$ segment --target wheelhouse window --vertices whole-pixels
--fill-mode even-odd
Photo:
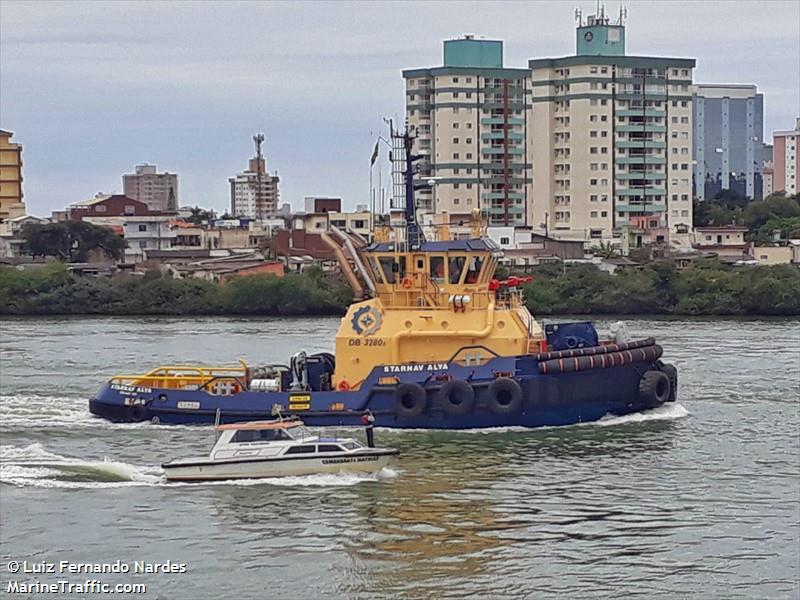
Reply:
[[[297,446],[293,446],[287,449],[285,453],[286,455],[295,454],[306,454],[315,453],[316,446],[312,445],[301,445]]]
[[[266,430],[241,430],[236,432],[231,441],[233,443],[244,443],[264,441],[269,441],[286,440],[291,439],[283,429],[268,429]]]
[[[455,256],[449,258],[448,265],[449,284],[458,284],[467,261],[466,256]]]
[[[323,445],[318,445],[318,452],[341,452],[342,450],[341,446],[333,444],[327,444]]]
[[[386,283],[391,284],[397,283],[405,277],[406,266],[405,257],[400,257],[396,260],[394,256],[385,256],[379,258],[380,264]]]
[[[468,268],[465,279],[465,283],[471,284],[472,283],[478,283],[482,267],[484,262],[484,258],[479,256],[472,256],[469,261]]]
[[[432,280],[437,283],[443,283],[445,278],[445,265],[443,256],[432,256],[430,259],[430,268],[429,273]]]

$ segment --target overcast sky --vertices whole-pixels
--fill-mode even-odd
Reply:
[[[579,5],[586,15],[594,12],[595,2],[364,3],[104,2],[4,2],[0,3],[0,128],[11,130],[24,146],[24,192],[30,213],[41,215],[101,192],[121,191],[121,175],[143,161],[157,164],[159,169],[180,173],[180,203],[226,209],[229,201],[228,177],[244,169],[253,151],[251,136],[259,130],[266,134],[267,169],[280,172],[282,199],[300,208],[304,194],[342,195],[348,207],[367,201],[372,135],[383,132],[382,117],[403,114],[403,68],[441,65],[441,41],[467,32],[506,40],[505,66],[525,67],[528,59],[574,54],[574,8]],[[794,1],[676,2],[628,1],[627,54],[697,58],[696,83],[755,83],[765,95],[765,138],[770,141],[772,129],[791,129],[800,110],[800,2]],[[607,4],[608,11],[615,16],[618,4]]]

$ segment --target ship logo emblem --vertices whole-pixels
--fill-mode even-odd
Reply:
[[[365,306],[357,310],[354,314],[351,322],[353,329],[357,334],[367,336],[374,334],[379,330],[382,324],[382,316],[380,310],[373,306]]]

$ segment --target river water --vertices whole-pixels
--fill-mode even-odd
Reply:
[[[209,427],[110,424],[88,414],[87,399],[106,377],[168,363],[284,362],[295,350],[331,351],[337,319],[292,319],[57,318],[0,320],[0,583],[5,591],[8,580],[49,583],[60,580],[147,584],[146,598],[181,599],[232,597],[297,599],[462,598],[799,598],[800,585],[800,325],[791,320],[707,320],[631,319],[627,325],[635,336],[655,335],[681,373],[678,403],[639,415],[606,418],[597,424],[537,430],[491,430],[474,432],[378,431],[378,444],[397,446],[403,453],[394,466],[375,477],[323,476],[238,483],[167,485],[158,466],[167,459],[205,453],[212,440]],[[186,573],[74,575],[8,573],[8,561],[114,562],[186,563]]]

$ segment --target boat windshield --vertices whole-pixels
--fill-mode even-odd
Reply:
[[[230,442],[237,443],[257,442],[266,441],[279,441],[293,439],[282,429],[274,429],[252,430],[243,429],[236,432]]]
[[[296,440],[303,440],[307,438],[311,438],[316,437],[308,428],[303,425],[299,425],[287,430],[283,430],[285,434],[287,431],[290,438]]]
[[[353,450],[364,447],[363,446],[363,445],[358,442],[354,440],[353,441],[343,442],[342,441],[341,446],[345,448],[347,450]]]

